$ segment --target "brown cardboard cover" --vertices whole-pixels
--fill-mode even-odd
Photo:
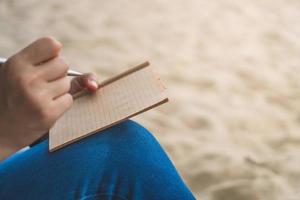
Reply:
[[[165,89],[160,79],[156,73],[154,73],[148,62],[144,63],[124,72],[101,83],[98,91],[94,94],[88,94],[85,92],[75,95],[76,98],[71,109],[66,112],[56,123],[50,130],[49,137],[49,150],[53,151],[73,142],[114,125],[122,121],[152,108],[168,101]]]

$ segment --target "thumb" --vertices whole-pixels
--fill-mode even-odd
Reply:
[[[75,78],[71,81],[71,87],[69,93],[72,94],[72,95],[85,89],[91,92],[93,92],[97,91],[98,87],[98,84],[97,77],[95,74],[91,73],[88,73],[81,76],[79,76]]]

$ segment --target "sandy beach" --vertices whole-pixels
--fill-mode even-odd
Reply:
[[[1,0],[0,5],[0,56],[7,57],[40,36],[52,35],[64,44],[62,54],[76,70],[87,72],[92,71],[104,79],[148,59],[163,79],[169,91],[170,103],[134,118],[150,130],[166,150],[186,182],[199,200],[300,200],[300,13],[300,0],[220,0],[216,1],[194,0],[173,0],[133,1],[115,0],[111,1],[97,0],[84,1],[74,0],[65,1],[53,0],[40,1],[36,0],[17,1],[13,0]]]

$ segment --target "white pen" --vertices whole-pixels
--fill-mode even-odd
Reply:
[[[83,73],[72,70],[68,70],[67,76],[79,76],[83,75]],[[5,63],[7,59],[5,58],[0,57],[0,64],[3,63]]]

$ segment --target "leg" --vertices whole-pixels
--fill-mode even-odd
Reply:
[[[47,140],[23,152],[14,155],[0,164],[0,199],[28,199],[32,200],[39,199],[62,199],[66,200],[70,199],[93,200],[99,199],[108,200],[141,199],[158,200],[176,200],[195,199],[181,179],[167,156],[153,136],[145,129],[136,123],[131,121],[127,121],[113,127],[84,139],[55,152],[49,153]]]

